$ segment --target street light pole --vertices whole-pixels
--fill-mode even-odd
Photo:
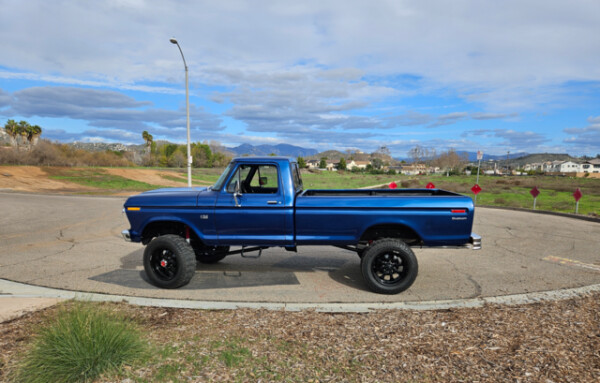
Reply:
[[[191,151],[190,136],[190,125],[189,102],[189,92],[188,71],[188,67],[185,60],[182,50],[178,42],[175,38],[171,38],[170,41],[171,43],[176,45],[179,49],[184,63],[185,71],[186,98],[186,111],[187,133],[187,161],[188,183],[188,187],[192,187],[191,169],[192,161]]]

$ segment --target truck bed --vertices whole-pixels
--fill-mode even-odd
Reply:
[[[295,232],[297,244],[348,244],[357,243],[366,232],[376,227],[389,229],[393,227],[411,232],[413,238],[418,238],[418,242],[427,246],[460,245],[469,242],[473,222],[474,206],[470,197],[440,189],[350,189],[348,190],[306,190],[299,194],[295,201]]]
[[[458,195],[458,194],[439,189],[357,189],[335,190],[310,190],[310,189],[303,192],[300,196],[308,196],[306,197],[315,196],[330,197],[337,196],[341,197],[352,196],[395,196],[399,197],[408,196],[412,197],[425,196],[445,196]]]

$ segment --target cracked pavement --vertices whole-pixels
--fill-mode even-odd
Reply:
[[[589,269],[543,260],[548,257],[567,258],[590,265],[600,265],[600,223],[564,217],[509,210],[477,208],[474,229],[483,239],[483,248],[478,251],[466,249],[414,249],[419,262],[419,275],[414,285],[404,293],[388,296],[371,293],[365,285],[359,268],[360,260],[355,253],[333,247],[301,247],[296,254],[278,248],[265,250],[260,260],[246,259],[233,255],[214,265],[198,265],[196,274],[189,285],[177,290],[161,290],[146,283],[142,262],[143,246],[123,241],[119,232],[129,226],[121,211],[125,197],[103,197],[0,193],[0,278],[35,285],[69,290],[130,296],[215,301],[313,303],[408,302],[450,300],[489,297],[581,287],[600,283],[600,269]]]

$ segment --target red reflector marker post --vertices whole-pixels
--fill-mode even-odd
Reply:
[[[575,213],[578,214],[579,201],[582,197],[582,193],[578,187],[577,189],[573,194],[573,196],[576,202],[576,208]]]
[[[476,183],[471,189],[471,190],[475,195],[474,203],[476,206],[477,200],[477,196],[481,191],[482,190],[480,186]]]
[[[537,209],[536,208],[536,201],[537,197],[540,193],[540,191],[536,188],[538,187],[535,187],[530,190],[530,194],[532,195],[534,199],[533,206],[533,210]]]

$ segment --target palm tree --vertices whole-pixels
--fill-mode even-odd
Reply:
[[[27,137],[28,137],[31,126],[28,122],[27,122],[23,120],[18,123],[18,134],[19,134],[21,138],[21,142],[24,143],[27,141]]]
[[[146,131],[143,131],[142,136],[146,143],[148,154],[150,151],[153,140],[153,136]]]
[[[14,120],[10,119],[9,119],[5,125],[4,127],[6,132],[11,138],[11,145],[14,146],[18,147],[17,137],[19,134],[18,129],[18,125]]]
[[[42,129],[39,125],[34,125],[29,127],[27,138],[28,143],[30,148],[37,143],[37,140],[42,133]]]

